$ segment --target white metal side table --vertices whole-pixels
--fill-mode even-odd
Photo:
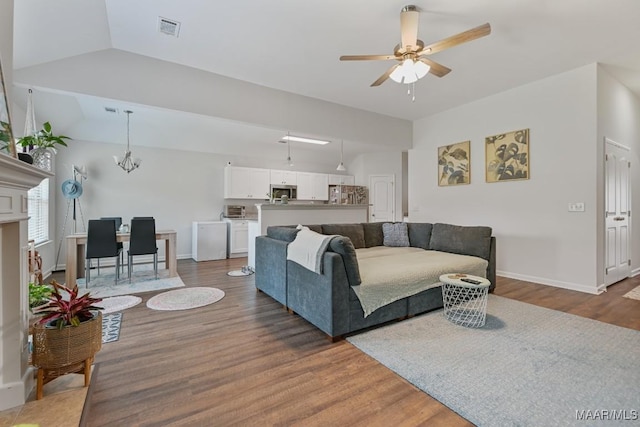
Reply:
[[[444,308],[444,315],[449,321],[462,326],[476,328],[484,326],[486,319],[486,310],[488,291],[490,285],[490,281],[482,277],[464,274],[452,273],[440,275],[439,279],[442,283],[442,292]]]

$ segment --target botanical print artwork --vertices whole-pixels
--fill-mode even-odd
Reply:
[[[522,180],[529,179],[529,129],[520,130],[496,135],[485,138],[486,158],[486,182],[497,182],[511,180]]]
[[[470,184],[470,141],[463,141],[455,144],[444,146],[438,148],[438,186],[447,186],[463,184]]]

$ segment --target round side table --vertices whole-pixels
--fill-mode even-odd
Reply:
[[[476,328],[484,326],[486,319],[486,308],[488,292],[490,281],[482,277],[464,274],[450,273],[439,276],[439,278],[442,283],[442,292],[445,318],[454,323],[462,326]],[[473,281],[473,284],[462,279]]]

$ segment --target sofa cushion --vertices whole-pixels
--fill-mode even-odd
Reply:
[[[330,250],[339,254],[342,256],[348,280],[351,286],[356,286],[361,284],[361,278],[355,250],[354,246],[348,237],[340,236],[336,236],[330,241],[329,246]]]
[[[406,247],[410,246],[407,224],[403,222],[398,223],[385,223],[382,225],[383,235],[383,242],[384,246],[395,247]]]
[[[375,222],[373,223],[362,223],[364,233],[365,247],[368,248],[378,246],[383,246],[384,238],[383,240],[382,222]]]
[[[432,229],[432,223],[407,223],[410,246],[423,249],[428,250],[431,237]]]
[[[364,230],[362,224],[322,224],[322,233],[329,235],[339,235],[347,237],[351,240],[353,247],[357,249],[366,247],[365,246]]]
[[[267,236],[275,239],[285,241],[289,243],[294,240],[299,230],[294,227],[290,226],[268,226],[267,229]]]
[[[433,225],[430,242],[430,249],[459,254],[475,256],[489,260],[491,247],[491,237],[492,231],[491,227],[479,226],[461,226],[437,223]]]

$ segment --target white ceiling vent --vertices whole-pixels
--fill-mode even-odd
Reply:
[[[162,17],[158,17],[158,28],[159,32],[171,36],[178,37],[179,32],[180,28],[180,23],[176,21],[170,20]]]

